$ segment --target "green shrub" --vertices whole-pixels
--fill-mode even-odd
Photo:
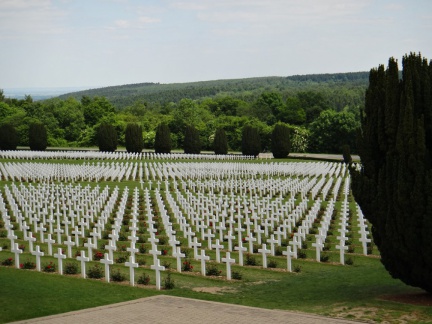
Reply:
[[[328,262],[330,258],[330,256],[328,254],[324,253],[320,255],[320,261],[323,262]]]
[[[243,279],[241,278],[243,277],[241,272],[237,271],[232,271],[232,279],[239,280]]]
[[[139,276],[137,282],[138,284],[147,285],[150,283],[150,279],[149,275],[143,274]]]
[[[76,263],[72,262],[67,262],[64,267],[64,273],[68,275],[74,275],[78,273],[78,265]]]
[[[300,259],[306,259],[307,257],[306,251],[302,250],[298,250],[297,253],[297,257]]]
[[[247,253],[245,259],[245,264],[251,266],[256,266],[257,264],[257,262],[255,256],[249,253]]]
[[[216,265],[212,264],[211,264],[207,266],[206,271],[206,275],[209,276],[220,276],[222,272],[222,271],[218,269]]]
[[[27,259],[27,260],[20,264],[20,268],[23,269],[35,269],[36,267],[35,263],[32,262]]]
[[[173,289],[175,286],[175,284],[174,279],[172,279],[170,271],[169,273],[168,271],[167,275],[163,281],[163,288],[167,290]]]
[[[112,270],[110,276],[112,281],[119,282],[125,281],[126,277],[119,269],[114,269],[116,270]]]
[[[140,153],[144,147],[144,142],[142,134],[142,127],[136,124],[128,124],[125,131],[125,146],[127,151],[129,152],[136,153]]]
[[[55,272],[56,270],[56,266],[54,262],[50,261],[50,262],[43,265],[42,270],[45,272]]]
[[[269,269],[270,268],[277,268],[277,262],[274,260],[270,260],[267,265]]]
[[[290,151],[290,130],[286,124],[278,123],[274,127],[271,138],[271,150],[273,154],[274,158],[287,158]]]
[[[103,277],[104,276],[104,272],[101,266],[97,264],[91,267],[87,270],[87,277],[94,279],[99,279]]]
[[[8,259],[4,259],[1,263],[1,265],[5,266],[9,266],[13,265],[14,259],[12,258],[6,258]]]

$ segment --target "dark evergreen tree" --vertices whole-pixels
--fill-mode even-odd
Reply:
[[[47,132],[46,128],[43,124],[39,123],[34,123],[29,126],[29,145],[31,150],[36,151],[42,151],[46,150],[47,146]]]
[[[136,124],[128,124],[126,128],[125,135],[125,142],[126,150],[129,152],[135,153],[139,153],[143,150],[144,146],[144,142],[142,134],[142,127]]]
[[[351,167],[353,193],[365,216],[372,224],[372,232],[374,240],[381,253],[381,261],[392,276],[410,285],[420,287],[432,293],[432,155],[432,98],[431,78],[432,64],[419,55],[411,53],[403,58],[402,80],[399,80],[398,65],[395,59],[391,58],[386,71],[382,65],[370,71],[370,80],[366,95],[365,109],[362,119],[362,125],[359,137],[359,153],[362,162],[361,169]]]
[[[253,127],[249,125],[245,125],[243,128],[242,135],[242,154],[245,155],[258,156],[261,150],[261,141],[258,129]]]
[[[217,129],[215,134],[213,146],[214,148],[214,153],[220,155],[226,155],[228,152],[228,144],[226,134],[224,130],[225,129],[220,128],[218,129]]]
[[[8,124],[4,124],[0,126],[0,150],[16,150],[18,143],[18,135],[16,130],[12,125]]]
[[[171,137],[170,130],[167,124],[163,123],[162,123],[160,124],[159,124],[156,130],[155,141],[155,153],[170,153],[171,151]]]
[[[98,129],[97,136],[99,149],[100,151],[109,152],[114,152],[117,148],[118,139],[117,136],[117,132],[114,126],[107,124],[101,124]]]
[[[343,144],[341,148],[344,162],[344,163],[348,164],[352,163],[352,159],[350,151],[350,146],[346,144],[344,146]]]
[[[288,126],[285,124],[278,123],[274,127],[272,134],[271,141],[271,149],[274,158],[287,158],[290,151],[290,132]]]
[[[201,150],[201,148],[199,134],[198,130],[194,127],[190,125],[185,127],[185,131],[183,147],[184,149],[184,153],[189,154],[199,154]]]

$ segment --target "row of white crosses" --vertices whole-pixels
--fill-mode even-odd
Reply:
[[[90,190],[90,186],[83,188],[79,185],[75,187],[70,186],[40,184],[36,187],[31,185],[27,188],[21,184],[19,188],[12,183],[11,190],[5,185],[5,194],[11,208],[12,215],[16,218],[19,228],[23,233],[24,240],[28,241],[31,252],[33,244],[39,236],[39,242],[48,244],[48,253],[52,256],[52,243],[68,245],[68,254],[70,258],[71,246],[78,246],[80,238],[85,238],[85,230],[90,230],[90,223],[97,222],[91,234],[93,239],[100,236],[107,220],[113,209],[118,192],[118,188],[114,189],[110,198],[108,186],[101,193],[98,186]],[[67,237],[67,241],[62,240],[63,234]],[[58,239],[53,239],[52,235]]]
[[[339,222],[340,227],[337,231],[341,234],[337,238],[340,244],[336,245],[336,249],[340,251],[340,262],[343,266],[345,264],[345,260],[344,256],[345,252],[349,248],[345,244],[348,239],[345,235],[349,232],[346,228],[348,224],[349,216],[349,208],[348,197],[350,185],[350,179],[349,174],[345,179],[343,190],[343,200],[341,203],[340,220],[340,224]]]
[[[203,154],[166,153],[158,153],[148,152],[136,153],[121,151],[111,152],[89,151],[32,151],[26,150],[0,151],[0,158],[7,159],[18,159],[35,160],[40,159],[44,160],[51,159],[58,159],[62,160],[66,159],[87,160],[156,160],[162,159],[177,160],[181,159],[194,160],[198,159],[203,160],[250,160],[256,157],[236,154],[223,155]]]
[[[239,253],[239,264],[243,263],[243,252],[248,250],[252,252],[254,241],[258,241],[258,244],[262,245],[263,261],[267,254],[274,254],[275,245],[280,245],[281,237],[285,237],[298,220],[306,214],[307,208],[307,200],[303,200],[299,205],[294,206],[293,196],[299,191],[303,197],[313,188],[318,188],[317,183],[321,186],[325,183],[313,177],[309,179],[305,177],[302,181],[294,180],[285,182],[278,180],[261,181],[258,177],[285,174],[289,173],[300,174],[305,171],[297,170],[282,171],[280,165],[265,165],[260,169],[260,165],[254,165],[253,168],[249,166],[242,166],[238,173],[234,170],[231,174],[228,187],[233,188],[231,196],[215,195],[208,197],[201,195],[194,196],[188,189],[192,188],[193,192],[197,191],[202,194],[210,188],[204,182],[206,169],[199,169],[196,174],[192,176],[192,170],[188,167],[189,175],[183,175],[181,166],[173,171],[173,167],[160,170],[154,173],[161,179],[174,176],[180,179],[193,178],[195,182],[191,180],[174,181],[173,186],[175,188],[178,201],[168,199],[169,192],[166,179],[164,184],[160,182],[155,186],[166,188],[167,201],[170,205],[171,211],[175,209],[172,204],[179,206],[174,214],[188,240],[189,246],[194,248],[194,258],[203,262],[202,271],[205,267],[206,255],[197,251],[200,243],[196,240],[199,233],[201,240],[208,240],[208,248],[216,250],[216,261],[220,262],[220,252],[224,247],[220,242],[228,238],[228,252],[233,251],[233,242],[237,237],[238,245],[235,250]],[[310,210],[302,224],[284,254],[287,255],[287,267],[289,268],[290,256],[296,257],[296,253],[312,224],[320,205],[318,199],[315,206]],[[26,200],[32,200],[31,196],[25,192],[21,195],[15,194],[17,199],[23,201],[22,208],[12,210],[19,221],[21,210],[25,216],[34,217],[33,210],[42,211],[40,216],[36,211],[37,221],[29,220],[29,224],[34,226],[33,232],[41,234],[41,243],[44,239],[43,228],[37,229],[37,223],[46,216],[43,207],[36,205],[34,210]],[[53,207],[48,219],[52,219],[54,223],[45,226],[45,232],[49,225],[59,224],[58,218],[64,217],[68,218],[68,204],[58,199],[54,193],[55,203],[48,206]],[[112,261],[112,252],[117,240],[122,218],[120,206],[113,229],[110,242],[107,246],[108,254],[103,260]],[[87,244],[90,259],[98,238],[105,225],[107,216],[102,214],[98,221],[99,227],[93,228],[92,236]],[[323,164],[319,170],[314,171],[314,175],[322,175],[329,169],[334,173],[339,173],[338,168],[331,164]],[[73,222],[73,216],[70,220],[65,220],[66,224],[55,227],[54,232],[50,229],[48,235],[54,234],[60,235],[62,230],[65,232],[69,221]],[[28,225],[20,222],[31,246],[34,242],[32,232],[26,233]],[[173,248],[173,255],[178,252],[181,259],[181,254],[178,248],[174,248],[176,239],[174,235],[169,234],[170,244]],[[168,217],[161,217],[168,234],[173,229]],[[214,176],[214,181],[207,182],[215,187],[222,186],[222,177]],[[240,189],[241,196],[234,196],[234,189],[239,181],[244,190]],[[164,210],[164,201],[160,195],[156,195],[160,210]],[[242,177],[246,177],[250,172],[258,178],[243,182]],[[316,241],[320,251],[326,232],[317,234],[324,236]],[[181,194],[178,190],[179,186],[186,191],[186,197],[180,200]],[[294,191],[290,199],[284,201],[283,197],[289,191]],[[261,242],[262,231],[269,238],[266,243]],[[68,247],[68,255],[72,244],[69,236],[68,240],[64,242]],[[135,249],[134,236],[131,235],[131,251]],[[134,267],[135,261],[132,254],[128,266]],[[69,196],[66,192],[62,192],[60,187],[58,197]],[[243,246],[242,236],[249,244],[249,249]],[[11,232],[10,223],[6,222],[6,227]],[[11,238],[11,244],[14,238],[13,233],[8,233]],[[41,201],[49,201],[50,194]],[[160,264],[155,261],[154,267],[159,268]],[[14,199],[10,199],[9,203],[14,206]],[[261,198],[261,193],[271,196]],[[101,211],[93,210],[94,216]],[[96,202],[91,200],[87,203],[91,205]],[[251,188],[248,195],[245,188]],[[273,197],[277,192],[281,197]],[[212,170],[218,169],[210,164]],[[237,170],[239,165],[232,164]],[[279,225],[277,229],[273,230],[275,225]],[[150,227],[149,232],[155,234]],[[267,251],[267,243],[271,248]],[[210,221],[215,227],[209,226]],[[80,234],[75,232],[75,238]],[[213,240],[218,233],[218,239]],[[101,201],[101,208],[105,203]],[[44,240],[51,240],[50,236]],[[80,215],[81,209],[76,212]],[[188,216],[183,218],[182,213]],[[340,182],[339,176],[336,182]],[[82,218],[86,218],[83,212]],[[157,252],[157,248],[151,250]],[[266,262],[262,263],[266,267]]]
[[[343,176],[346,170],[335,163],[326,162],[302,163],[273,163],[257,164],[233,162],[227,163],[202,162],[198,163],[186,163],[176,162],[170,163],[148,162],[86,162],[79,164],[16,162],[0,163],[0,177],[14,181],[63,181],[67,182],[88,181],[108,181],[137,180],[141,182],[146,181],[162,181],[168,179],[204,179],[213,178],[217,180],[231,178],[236,179],[248,177],[253,179],[257,177],[298,176],[318,176],[326,174],[333,174],[337,177]],[[303,188],[307,191],[311,188]]]

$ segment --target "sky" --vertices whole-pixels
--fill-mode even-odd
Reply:
[[[42,87],[86,87],[90,88],[148,82],[171,83],[269,76],[367,71],[388,61],[389,57],[396,57],[400,62],[403,55],[410,52],[421,52],[424,57],[432,60],[432,1],[427,0],[176,0],[0,0],[0,89]]]

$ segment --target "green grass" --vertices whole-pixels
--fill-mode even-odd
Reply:
[[[0,299],[0,322],[8,322],[55,314],[161,294],[167,294],[177,296],[273,309],[280,309],[307,312],[335,317],[340,316],[378,322],[382,320],[393,322],[403,317],[415,315],[416,322],[432,322],[432,311],[430,307],[415,306],[391,302],[379,298],[384,295],[421,292],[420,290],[405,285],[399,281],[391,278],[377,258],[355,256],[355,266],[343,266],[332,264],[321,264],[307,260],[293,260],[294,264],[302,266],[302,271],[298,274],[286,272],[282,270],[265,270],[259,267],[232,267],[243,274],[243,280],[229,282],[220,278],[203,277],[198,275],[199,265],[195,264],[194,273],[171,273],[177,287],[173,290],[157,292],[154,288],[131,287],[125,284],[106,283],[102,280],[85,279],[64,275],[41,273],[29,270],[19,270],[12,267],[0,267],[0,281],[2,285],[2,293]],[[147,268],[137,270],[136,279],[142,271],[150,275],[153,283],[154,279],[153,271]],[[215,293],[196,291],[203,287],[213,287]],[[0,255],[2,260],[11,254],[2,251]],[[219,268],[225,273],[225,266],[220,263]],[[278,262],[282,268],[284,259],[280,258]],[[171,260],[171,267],[175,266],[175,262]]]

